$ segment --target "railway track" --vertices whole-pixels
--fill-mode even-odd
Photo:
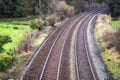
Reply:
[[[77,32],[76,39],[76,43],[75,48],[76,52],[75,50],[76,56],[76,61],[77,75],[78,80],[99,80],[97,76],[96,72],[93,65],[91,57],[89,51],[87,41],[87,33],[86,35],[87,31],[87,26],[89,25],[85,23],[90,23],[88,22],[92,19],[91,18],[95,16],[95,14],[90,15],[92,16],[87,16],[89,17],[85,20],[84,21],[80,26]]]
[[[35,53],[35,54],[28,65],[27,66],[18,79],[19,80],[71,80],[70,63],[69,58],[70,60],[70,53],[72,37],[75,30],[78,27],[78,32],[77,30],[76,38],[75,43],[76,41],[75,48],[75,53],[72,53],[76,55],[76,56],[74,60],[76,60],[76,67],[75,80],[98,80],[98,78],[94,69],[91,58],[89,54],[89,50],[87,46],[87,37],[86,32],[88,24],[85,23],[89,23],[90,19],[97,13],[90,11],[92,12],[84,12],[84,14],[81,14],[72,18],[67,22],[58,28],[48,36],[48,37],[38,49]],[[79,28],[77,25],[79,24]]]

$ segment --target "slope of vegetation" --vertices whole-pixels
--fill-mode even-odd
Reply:
[[[107,51],[103,53],[102,56],[104,60],[108,67],[108,68],[112,73],[115,79],[115,80],[119,80],[120,78],[120,69],[119,65],[112,60],[112,53],[111,53],[108,51]]]
[[[109,16],[105,15],[100,15],[102,16],[98,16],[100,17],[98,18],[96,27],[97,27],[95,32],[97,41],[98,41],[98,45],[99,44],[102,51],[102,55],[103,59],[107,65],[108,69],[110,70],[113,75],[115,79],[115,80],[119,80],[120,78],[120,74],[119,76],[120,72],[120,41],[119,43],[120,39],[120,34],[119,36],[120,32],[119,30],[120,26],[119,28],[120,23],[119,22],[118,24],[119,20],[120,19],[116,20],[113,19],[112,23],[114,24],[111,24],[111,18]],[[115,27],[112,27],[113,26]]]
[[[2,35],[6,35],[10,37],[11,38],[11,42],[7,43],[8,44],[3,45],[3,50],[4,48],[5,52],[8,52],[15,49],[13,48],[17,48],[18,45],[23,37],[24,33],[25,35],[25,30],[30,29],[30,27],[26,25],[19,25],[5,22],[0,22],[0,34]]]
[[[116,19],[112,19],[112,23],[113,27],[114,27],[118,29],[120,29],[120,18]]]
[[[24,35],[26,30],[31,30],[29,25],[28,24],[28,19],[27,21],[22,19],[20,24],[20,19],[0,19],[0,71],[6,71],[6,70],[10,65],[13,61],[14,57],[15,59],[14,55],[14,51],[18,49],[18,45],[20,44],[23,39],[24,41]],[[27,24],[25,24],[26,21]],[[18,23],[19,20],[19,25]],[[24,23],[22,23],[23,21]]]

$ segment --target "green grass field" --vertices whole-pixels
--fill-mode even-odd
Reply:
[[[106,50],[102,55],[103,58],[108,67],[108,68],[111,72],[113,75],[115,79],[116,80],[120,80],[120,66],[116,63],[113,61],[111,57],[113,56],[111,54],[113,53],[108,53],[110,52]],[[120,29],[120,19],[113,19],[112,22],[113,27],[117,28],[115,29]]]
[[[112,62],[111,53],[108,52],[104,52],[102,55],[105,62],[108,66],[108,68],[112,73],[115,79],[116,80],[120,80],[120,68],[117,63],[116,64],[113,60]]]
[[[30,29],[29,25],[16,24],[16,23],[11,21],[11,22],[4,21],[6,22],[1,21],[0,24],[0,35],[7,35],[11,37],[12,42],[6,43],[8,44],[3,45],[3,47],[6,53],[7,52],[8,52],[14,49],[15,48],[17,48],[17,46],[20,42],[22,38],[23,40],[23,36],[26,30]]]
[[[118,28],[120,28],[120,18],[118,19],[112,19],[112,23],[113,27]]]

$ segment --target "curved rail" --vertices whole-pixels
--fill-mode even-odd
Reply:
[[[66,22],[60,26],[49,35],[48,36],[47,38],[42,44],[35,52],[34,56],[33,57],[29,63],[20,76],[19,80],[24,80],[25,75],[29,69],[35,59],[38,55],[43,46],[47,43],[48,40],[49,42],[50,37],[54,34],[60,29],[63,27],[65,28]],[[61,30],[60,33],[62,32]],[[72,20],[72,19],[71,18],[71,20]],[[33,68],[34,70],[34,67]]]
[[[76,49],[77,51],[76,47],[79,47],[77,45],[78,43],[78,39],[77,38],[81,38],[82,39],[82,43],[84,43],[79,45],[83,46],[81,47],[81,51],[82,49],[84,52],[80,54],[78,54],[84,57],[83,59],[85,59],[85,57],[81,54],[86,54],[87,58],[86,56],[87,59],[91,74],[92,74],[93,78],[89,80],[97,80],[98,78],[96,75],[95,68],[94,70],[93,64],[91,60],[91,57],[90,56],[88,47],[87,42],[87,36],[86,38],[87,34],[86,36],[87,27],[88,25],[84,23],[88,23],[91,19],[93,17],[95,17],[93,16],[97,13],[96,12],[94,13],[93,14],[88,16],[86,20],[83,20],[85,21],[81,24],[79,29],[77,33],[76,39],[75,53],[76,59],[76,65],[77,73],[78,77],[77,78],[78,80],[86,78],[88,78],[84,76],[80,77],[82,75],[78,74],[82,71],[79,70],[79,66],[77,65],[82,64],[78,62],[78,55],[77,53],[79,53],[79,49],[77,52]],[[80,37],[77,35],[81,35],[81,37]],[[81,32],[81,34],[78,33]],[[84,49],[82,48],[83,47],[84,47]],[[83,60],[83,62],[84,62],[84,61]],[[85,67],[85,66],[84,65],[84,67]],[[85,51],[84,50],[85,49]]]
[[[77,80],[80,80],[79,75],[78,65],[77,61],[78,61],[76,53],[77,53],[76,49],[76,45],[74,45],[74,49],[75,57],[76,64],[75,62],[76,68],[76,72]],[[85,19],[82,20],[77,26],[78,28],[76,29],[80,28],[79,27],[84,20],[92,14],[88,14],[85,18]],[[77,29],[77,35],[76,33],[75,40],[75,44],[77,44],[77,38],[78,30]]]
[[[79,36],[78,35],[80,31],[82,33],[79,35],[83,36],[81,38],[84,43],[82,46],[84,46],[85,50],[85,53],[87,57],[86,57],[88,61],[88,64],[90,68],[91,73],[93,77],[92,79],[94,80],[98,80],[97,79],[94,68],[93,67],[93,66],[90,55],[89,56],[89,51],[87,43],[87,39],[86,34],[87,26],[86,22],[87,24],[91,18],[97,13],[95,12],[86,12],[85,14],[81,15],[75,16],[72,18],[71,19],[68,23],[66,23],[59,27],[48,36],[48,37],[38,49],[35,54],[26,68],[23,72],[21,78],[20,76],[20,80],[26,80],[27,78],[24,77],[29,77],[29,76],[25,76],[27,75],[31,75],[30,76],[31,77],[33,76],[33,79],[36,80],[36,79],[39,80],[44,80],[43,76],[44,77],[46,78],[45,71],[52,68],[48,68],[48,64],[53,63],[49,61],[49,60],[53,61],[55,56],[54,55],[51,60],[51,56],[54,54],[55,54],[55,45],[59,45],[61,43],[61,46],[58,47],[60,51],[61,52],[56,54],[57,55],[58,55],[57,59],[58,63],[56,61],[57,66],[56,70],[57,70],[55,75],[54,75],[56,78],[56,80],[61,80],[60,76],[61,72],[61,68],[63,64],[62,63],[63,54],[65,54],[65,46],[69,45],[65,43],[69,42],[66,40],[69,38],[70,34],[72,35],[76,27],[80,28],[77,31],[76,38],[75,42],[76,41],[75,51],[76,61],[76,71],[77,79],[80,80],[81,78],[79,72],[80,74],[79,66],[77,65],[79,65],[77,53],[78,53],[77,48],[78,47],[80,46],[77,46],[78,38]],[[33,72],[34,76],[31,73],[32,73],[32,70],[35,72]],[[44,57],[45,58],[41,59],[42,57],[43,55]],[[61,41],[60,43],[60,39],[62,39],[62,43]],[[35,77],[36,75],[34,74],[37,74],[37,77]],[[44,50],[44,54],[42,53]],[[39,73],[34,73],[37,72]],[[28,78],[29,80],[30,78]],[[49,78],[48,80],[50,80]],[[41,60],[41,63],[40,61]],[[30,74],[29,72],[30,71]]]
[[[59,34],[52,46],[49,52],[49,56],[48,54],[46,61],[42,70],[42,74],[40,76],[39,80],[43,80],[42,79],[44,75],[44,74],[47,64],[49,61],[50,56],[54,50],[54,47],[57,41],[60,37],[63,37],[60,35]],[[69,33],[69,32],[75,23],[81,18],[83,17],[76,17],[76,20],[75,18],[74,23],[73,21],[71,25],[67,25],[71,27],[68,29],[67,30],[65,34],[66,34],[65,40],[63,41],[63,45],[65,44],[67,37]],[[60,54],[59,53],[60,56],[58,64],[58,69],[56,70],[58,70],[57,74],[57,78],[56,79],[58,80],[59,78],[59,71],[61,62],[62,54],[62,53],[64,46],[62,46],[62,48]],[[61,33],[62,35],[62,32]]]
[[[89,52],[87,41],[87,34],[86,36],[87,27],[85,27],[84,32],[84,38],[82,39],[86,42],[84,43],[85,45],[86,53],[89,64],[91,70],[92,76],[93,74],[93,79],[95,80],[99,79],[95,76],[97,74],[94,73],[94,69],[92,65],[94,64],[92,63],[90,57],[91,59]],[[95,16],[96,16],[96,15],[95,14]],[[93,15],[93,17],[94,17],[94,16]],[[91,17],[91,19],[92,19],[92,18]],[[90,21],[90,20],[89,19],[89,21]]]
[[[61,63],[63,52],[65,44],[70,33],[70,31],[75,24],[77,24],[78,21],[86,15],[81,16],[83,17],[78,18],[72,23],[75,23],[71,25],[71,29],[70,27],[67,33],[67,35],[63,43],[60,55],[60,58],[58,67],[57,76],[57,80],[59,80],[60,71],[61,65]]]
[[[48,36],[48,38],[43,42],[43,44],[41,45],[41,47],[38,48],[38,49],[28,65],[25,69],[20,77],[20,80],[24,80],[24,77],[26,77],[26,74],[30,74],[28,72],[38,67],[35,65],[35,63],[34,63],[34,65],[33,65],[33,61],[35,62],[34,60],[36,59],[36,57],[40,56],[40,51],[41,51],[41,49],[45,46],[48,40],[49,41],[49,38],[54,35],[53,34],[55,34],[57,30],[60,29],[61,27],[58,28]],[[50,50],[47,57],[46,57],[45,61],[46,60],[44,64],[43,69],[42,69],[40,77],[39,77],[39,80],[41,80],[47,63],[50,55],[52,51],[53,47],[58,39],[64,30],[65,28],[68,28],[66,27],[70,22],[67,23],[62,25],[62,27],[63,29],[61,31],[59,30],[60,32],[58,33],[57,37],[54,39],[53,44],[51,45]],[[75,18],[77,18],[77,16],[71,19],[70,21],[73,21]],[[37,62],[36,61],[37,65],[42,65]],[[33,66],[32,65],[33,65]],[[31,66],[32,66],[32,67]],[[38,71],[39,71],[39,70]],[[34,74],[34,73],[33,73]],[[31,75],[31,74],[30,75]]]

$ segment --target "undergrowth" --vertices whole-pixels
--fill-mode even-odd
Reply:
[[[111,22],[111,18],[109,16],[105,15],[100,15],[98,18],[96,27],[95,32],[96,39],[102,52],[102,56],[105,63],[106,63],[108,68],[111,72],[112,73],[114,78],[116,79],[114,80],[120,80],[120,46],[119,48],[120,42],[119,44],[120,38],[120,30],[119,32],[120,25],[119,27],[120,23],[120,20],[118,19],[112,19],[112,20]],[[110,23],[112,22],[112,24]]]
[[[120,66],[112,60],[112,56],[110,52],[108,51],[107,51],[103,53],[102,56],[104,60],[108,67],[108,68],[112,73],[115,79],[116,80],[120,80]]]

